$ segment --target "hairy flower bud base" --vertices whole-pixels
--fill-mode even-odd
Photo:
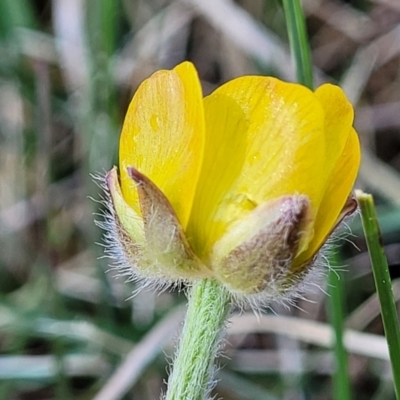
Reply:
[[[123,262],[125,270],[130,270],[133,277],[141,280],[149,278],[162,285],[184,281],[188,282],[207,277],[219,280],[237,297],[260,295],[266,299],[275,299],[287,297],[312,268],[313,259],[307,261],[299,268],[293,269],[293,260],[311,233],[312,221],[310,202],[306,195],[284,196],[259,205],[244,218],[229,226],[224,235],[215,243],[207,260],[200,260],[195,253],[169,201],[151,180],[131,166],[128,173],[137,186],[141,214],[138,213],[125,202],[120,188],[116,167],[106,175],[106,188],[110,197],[109,211],[113,228],[110,253],[117,254]],[[341,214],[341,218],[354,211],[354,199],[349,198]]]

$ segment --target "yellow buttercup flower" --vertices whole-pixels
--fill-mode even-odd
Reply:
[[[167,283],[210,277],[217,279],[237,295],[263,295],[274,298],[289,293],[310,271],[320,249],[339,222],[357,206],[350,193],[360,164],[360,149],[357,135],[352,126],[353,109],[340,88],[329,84],[323,85],[314,92],[298,84],[286,83],[272,77],[254,76],[239,77],[221,86],[204,99],[196,71],[191,63],[185,62],[170,71],[160,70],[142,83],[129,106],[120,140],[120,184],[116,167],[108,173],[106,180],[112,201],[110,221],[113,232],[109,235],[118,252],[119,261],[139,277],[149,277]]]

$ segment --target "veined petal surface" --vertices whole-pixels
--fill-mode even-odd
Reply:
[[[300,254],[293,266],[294,269],[313,256],[323,244],[334,227],[339,216],[349,196],[357,175],[360,163],[360,146],[357,133],[352,127],[354,115],[353,108],[340,88],[332,85],[326,84],[316,90],[316,95],[320,101],[325,111],[326,163],[325,161],[326,184],[322,201],[317,213],[314,226],[315,234],[307,250]]]
[[[173,207],[183,227],[187,224],[200,171],[204,145],[204,117],[201,86],[195,69],[192,64],[187,62],[179,65],[171,71],[162,70],[157,72],[141,84],[134,96],[129,107],[124,123],[120,140],[120,168],[122,192],[126,201],[136,212],[140,213],[137,190],[134,182],[127,173],[127,168],[132,166],[152,180],[165,195]]]
[[[315,226],[315,230],[316,234],[311,241],[307,250],[300,254],[293,264],[293,269],[301,265],[306,261],[312,258],[315,254],[322,246],[338,222],[338,218],[351,193],[351,189],[355,181],[360,163],[361,156],[358,136],[355,130],[351,129],[342,153],[331,173],[324,197],[316,217]]]
[[[225,84],[204,100],[206,127],[206,138],[205,157],[193,207],[189,228],[189,237],[196,238],[195,249],[201,257],[206,258],[210,251],[212,244],[216,242],[231,224],[241,218],[260,204],[271,199],[293,194],[305,194],[309,197],[312,211],[316,212],[322,199],[326,178],[324,169],[325,153],[324,112],[320,102],[311,91],[299,85],[285,83],[273,78],[248,76],[235,79]],[[299,247],[306,247],[313,233],[310,227]]]
[[[187,236],[199,257],[204,258],[206,248],[208,248],[214,243],[218,233],[224,230],[226,223],[226,214],[233,204],[227,194],[241,172],[243,165],[247,143],[246,134],[249,124],[241,108],[231,99],[225,96],[214,95],[206,98],[204,104],[206,110],[210,110],[205,115],[207,127],[213,127],[206,137],[203,165],[196,193],[191,216],[187,230]],[[252,202],[248,208],[253,209]]]

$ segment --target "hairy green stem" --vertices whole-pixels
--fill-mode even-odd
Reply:
[[[169,379],[166,400],[203,400],[211,388],[212,376],[214,365],[214,360],[217,353],[222,332],[230,306],[230,296],[227,290],[218,282],[214,280],[202,280],[193,284],[189,297],[187,313],[177,355],[173,365],[173,370]]]

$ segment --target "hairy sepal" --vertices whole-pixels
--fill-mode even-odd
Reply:
[[[341,211],[336,222],[334,227],[328,236],[335,230],[346,217],[351,215],[352,214],[356,211],[358,206],[357,201],[352,193],[351,193],[349,197],[347,198],[346,202]]]
[[[139,203],[142,215],[143,227],[145,239],[145,250],[144,254],[146,263],[153,268],[156,266],[159,273],[165,275],[168,279],[187,280],[192,280],[209,276],[210,272],[201,262],[193,251],[186,237],[185,233],[173,208],[166,197],[151,180],[133,167],[128,167],[128,175],[135,181],[139,199]]]
[[[309,235],[311,219],[310,214],[310,202],[307,196],[301,195],[284,196],[258,206],[243,219],[233,224],[221,239],[214,245],[211,257],[212,268],[216,275],[230,290],[239,295],[264,294],[268,297],[281,297],[296,284],[302,277],[295,278],[290,270],[292,262],[305,235]]]
[[[123,197],[120,186],[116,167],[106,174],[106,182],[111,198],[116,216],[117,216],[123,230],[124,230],[126,235],[138,246],[143,248],[145,245],[145,241],[144,226],[142,218],[134,209],[127,204]]]
[[[133,168],[129,168],[129,174],[136,183],[136,189],[139,195],[139,203],[142,214],[141,216],[131,207],[125,201],[120,187],[116,167],[106,175],[106,182],[111,198],[111,217],[113,221],[114,230],[112,244],[119,248],[110,252],[121,254],[124,261],[124,269],[130,266],[133,275],[139,278],[155,278],[154,282],[149,282],[145,284],[155,284],[161,286],[172,284],[178,284],[183,281],[189,281],[206,275],[206,269],[197,258],[190,247],[178,220],[169,202],[161,192],[150,180]]]

